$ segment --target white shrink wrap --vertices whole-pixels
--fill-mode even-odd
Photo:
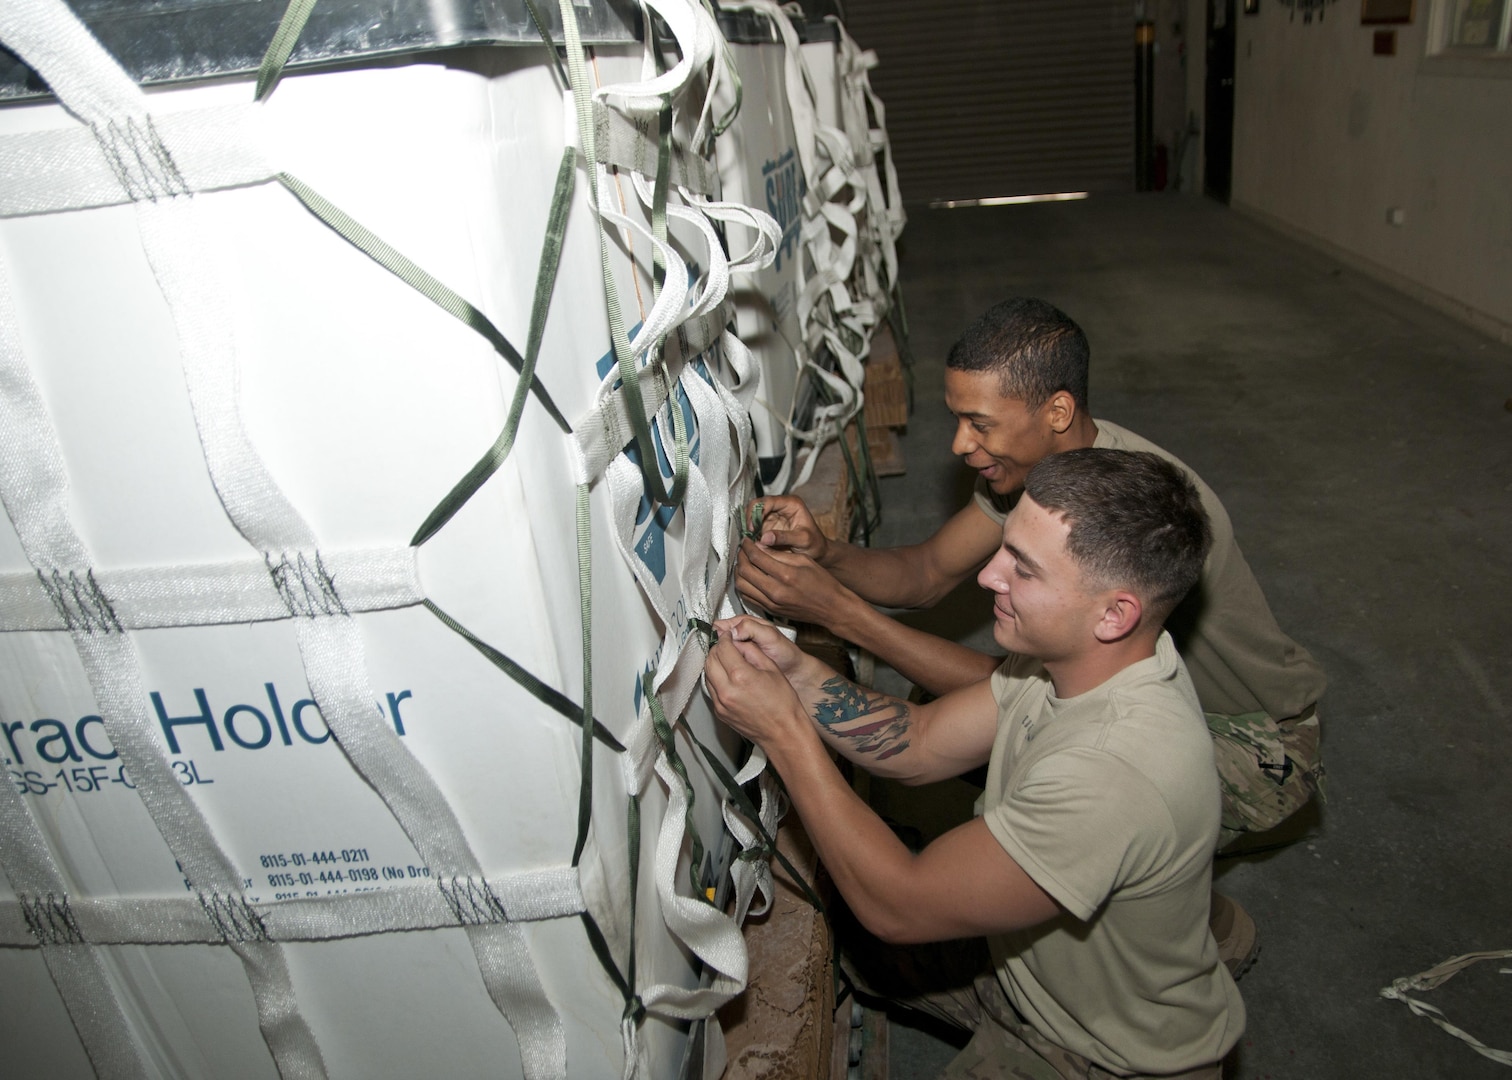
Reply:
[[[543,48],[472,49],[286,77],[255,107],[246,81],[142,92],[75,38],[61,0],[15,0],[0,17],[2,41],[48,75],[65,102],[0,108],[0,444],[0,751],[7,784],[0,797],[0,1030],[8,1076],[675,1076],[684,1061],[687,1026],[744,985],[739,927],[704,900],[704,867],[731,858],[719,787],[691,736],[733,768],[743,752],[715,723],[698,688],[707,622],[727,609],[735,507],[751,488],[751,360],[724,328],[726,273],[696,192],[674,190],[666,290],[654,295],[649,177],[577,160],[559,268],[541,334],[536,378],[564,420],[528,395],[508,458],[432,537],[415,546],[416,529],[505,429],[518,377],[497,346],[443,305],[453,293],[526,354],[542,247],[564,147],[583,142],[573,100]],[[683,501],[665,506],[646,493],[611,343],[605,263],[632,343],[664,483],[673,485],[677,408],[690,460]],[[292,190],[325,198],[450,293],[424,296],[318,219]],[[657,3],[695,64],[671,90],[677,108],[699,115],[714,31],[698,3]],[[582,766],[581,705],[588,656],[596,720],[591,827],[575,864]],[[594,49],[580,91],[647,78],[640,47]],[[591,641],[584,651],[578,536],[591,554]],[[654,730],[647,684],[666,713],[687,789]],[[604,938],[631,1004],[591,945],[585,911]],[[489,661],[490,648],[544,685],[536,694]],[[636,333],[670,334],[663,366]],[[631,870],[632,797],[638,797],[639,864]],[[590,200],[589,168],[598,180],[606,245]],[[588,484],[586,533],[579,533],[579,484]]]

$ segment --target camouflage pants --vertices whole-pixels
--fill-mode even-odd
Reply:
[[[1016,1012],[999,983],[982,938],[905,947],[885,945],[862,930],[846,912],[837,917],[837,931],[846,945],[842,963],[859,991],[926,1014],[973,1035],[965,1047],[939,1075],[939,1080],[1118,1080],[1118,1076],[1046,1039]],[[1174,1075],[1173,1080],[1220,1080],[1221,1066],[1217,1063]]]
[[[1323,797],[1325,773],[1320,754],[1320,730],[1315,706],[1295,718],[1278,722],[1262,712],[1234,715],[1207,713],[1206,717],[1214,742],[1215,756],[1222,792],[1220,850],[1244,833],[1262,832],[1275,827],[1306,804],[1316,794]]]

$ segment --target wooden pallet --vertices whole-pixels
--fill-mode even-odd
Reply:
[[[749,960],[748,990],[719,1010],[728,1062],[723,1080],[814,1080],[829,1077],[835,1039],[835,1012],[831,927],[775,859],[773,865],[774,901],[767,914],[747,919],[744,930]],[[827,903],[830,893],[819,867],[818,858],[795,813],[789,815],[778,829],[777,847]]]

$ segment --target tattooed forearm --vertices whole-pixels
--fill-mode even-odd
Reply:
[[[822,695],[814,707],[814,718],[829,736],[852,743],[854,752],[875,756],[877,760],[885,760],[905,750],[910,745],[907,736],[911,724],[910,707],[907,703],[880,693],[866,690],[840,677],[835,677],[824,683],[820,689]]]

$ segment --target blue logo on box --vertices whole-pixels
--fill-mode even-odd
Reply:
[[[660,584],[666,575],[666,531],[678,511],[678,507],[660,506],[653,503],[649,495],[643,492],[636,516],[633,537],[633,549]],[[674,400],[681,411],[683,424],[688,436],[690,462],[696,465],[699,461],[700,437],[691,402],[680,381],[674,390]],[[663,433],[659,420],[653,419],[651,426],[652,440],[660,473],[666,483],[671,483],[675,472],[666,447],[673,439],[673,432]],[[601,378],[607,375],[617,362],[612,349],[597,361],[596,368]],[[693,362],[693,370],[712,386],[712,378],[701,357]],[[640,467],[642,458],[638,447],[633,441],[623,450],[631,461]],[[630,331],[631,338],[640,328],[639,324]]]

